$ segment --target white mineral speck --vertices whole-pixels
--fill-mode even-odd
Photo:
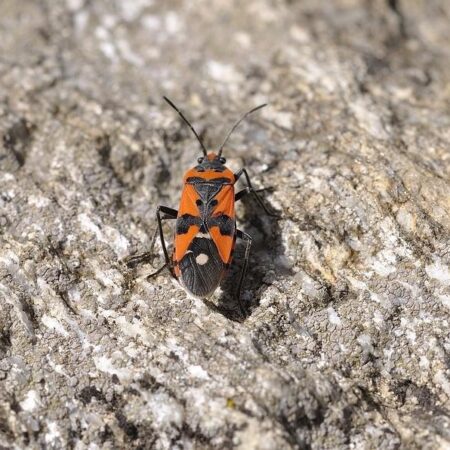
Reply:
[[[27,392],[27,393],[24,400],[20,403],[22,410],[29,412],[33,412],[39,405],[40,407],[41,401],[40,396],[38,392],[34,390],[31,390]]]
[[[131,370],[124,368],[116,368],[113,364],[113,360],[104,356],[99,357],[94,357],[94,363],[98,370],[108,373],[112,375],[117,375],[119,379],[123,382],[128,380],[132,378],[132,374]]]
[[[134,1],[119,2],[118,5],[120,7],[121,13],[125,19],[125,20],[129,21],[133,21],[139,18],[145,8],[151,6],[154,2],[151,0],[132,0]]]
[[[47,315],[43,315],[42,319],[41,319],[43,324],[48,328],[57,332],[63,336],[65,337],[69,336],[69,334],[61,323],[55,318]]]
[[[331,307],[330,306],[327,310],[330,323],[340,326],[342,322],[337,312]]]
[[[438,296],[442,303],[446,308],[450,309],[450,296],[448,295],[440,295]]]
[[[194,366],[189,366],[188,370],[190,374],[191,375],[197,378],[202,379],[208,379],[209,377],[208,373],[200,366],[198,365],[192,365]]]
[[[381,114],[377,113],[374,108],[370,103],[364,99],[358,99],[350,104],[350,108],[354,114],[360,125],[366,131],[371,134],[374,138],[379,139],[387,139],[388,135],[386,132],[384,125],[381,119]]]
[[[48,445],[56,440],[56,438],[60,437],[60,433],[56,422],[50,422],[48,424],[47,423],[48,431],[45,435],[45,440]]]
[[[214,60],[208,62],[207,67],[209,74],[211,78],[217,81],[221,81],[223,83],[228,83],[233,84],[238,83],[242,81],[243,77],[231,64],[225,64]]]
[[[443,371],[441,370],[440,370],[435,373],[433,380],[436,384],[440,385],[446,394],[450,397],[450,382]]]
[[[30,205],[35,206],[39,208],[43,208],[48,206],[50,203],[50,199],[46,198],[46,197],[34,195],[30,195],[28,199],[29,206]]]
[[[448,266],[442,264],[441,260],[437,259],[434,263],[429,265],[424,268],[426,272],[429,277],[437,280],[446,285],[450,285],[450,272]]]
[[[173,35],[173,34],[179,33],[182,27],[182,24],[179,17],[175,12],[171,11],[169,12],[168,12],[165,18],[165,27],[168,33]]]
[[[158,392],[153,395],[149,401],[149,405],[152,411],[156,425],[159,426],[168,426],[173,424],[180,428],[182,424],[184,416],[182,407],[173,399],[167,394],[163,392]]]

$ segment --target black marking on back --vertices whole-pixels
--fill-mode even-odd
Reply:
[[[224,185],[230,185],[231,183],[230,179],[224,177],[207,180],[200,177],[190,177],[186,179],[186,183],[193,185],[193,186],[200,198],[201,204],[198,199],[196,203],[203,218],[205,218],[212,213],[211,208],[217,205],[217,199],[214,203],[214,198],[220,191]],[[206,208],[204,207],[210,203],[209,207]]]
[[[192,241],[186,253],[179,263],[179,267],[181,274],[181,280],[184,287],[193,295],[199,297],[207,297],[212,294],[219,284],[223,276],[226,266],[221,259],[217,248],[213,240],[206,238],[200,238],[196,237]],[[199,264],[196,259],[200,255],[205,255],[209,258],[204,264]]]
[[[220,214],[220,215],[209,218],[207,221],[208,229],[214,226],[218,226],[221,234],[228,236],[234,236],[236,227],[235,220],[228,216],[224,214]]]
[[[179,234],[186,234],[191,226],[194,225],[198,225],[200,228],[202,225],[202,221],[200,217],[198,217],[188,214],[183,214],[177,218],[176,225],[176,233]]]
[[[194,185],[196,191],[204,203],[208,203],[211,200],[218,194],[222,187],[222,185],[221,184],[211,183],[199,183]]]
[[[205,182],[205,179],[200,177],[189,177],[186,179],[186,183],[189,184],[194,184],[201,183]]]
[[[200,184],[215,184],[217,185],[232,184],[232,180],[226,177],[221,177],[209,179],[207,179],[200,177],[189,177],[186,179],[186,183],[195,185]]]

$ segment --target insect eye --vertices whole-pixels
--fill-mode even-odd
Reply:
[[[203,161],[203,157],[199,157],[197,160],[200,165]]]
[[[221,156],[219,160],[221,164],[225,164],[226,162],[226,158],[222,157]]]

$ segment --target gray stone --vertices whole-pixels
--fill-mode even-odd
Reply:
[[[450,307],[450,134],[450,7],[448,1],[301,1],[195,2],[2,0],[0,10],[0,448],[102,448],[375,449],[434,449],[450,447],[449,311]],[[270,105],[249,118],[232,137],[224,151],[231,169],[247,168],[256,187],[272,186],[263,199],[282,214],[280,221],[265,216],[250,198],[237,207],[238,225],[255,239],[243,295],[249,314],[243,320],[232,295],[244,248],[236,247],[236,265],[223,285],[207,302],[189,299],[167,274],[145,278],[163,263],[159,242],[155,244],[155,257],[131,270],[122,262],[129,254],[149,251],[155,225],[154,212],[159,203],[177,209],[183,172],[195,164],[200,150],[190,131],[161,98],[166,94],[185,111],[210,149],[217,148],[231,125],[243,112],[265,101]]]

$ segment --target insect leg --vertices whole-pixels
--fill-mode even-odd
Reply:
[[[236,193],[235,196],[235,202],[237,202],[238,201],[249,193],[251,192],[251,188],[247,187],[242,190]]]
[[[235,175],[236,182],[240,178],[243,173],[245,177],[248,185],[249,186],[236,194],[235,201],[237,201],[249,193],[253,195],[255,199],[267,215],[274,217],[279,217],[281,216],[269,210],[257,193],[265,189],[259,190],[255,190],[252,185],[248,174],[245,168],[241,168]]]
[[[252,242],[251,236],[237,228],[236,232],[236,236],[244,241],[246,245],[243,268],[242,267],[236,295],[242,315],[246,316],[246,312],[244,307],[241,301],[241,291],[244,279],[246,274]]]
[[[158,269],[154,272],[150,274],[146,277],[148,279],[156,276],[161,272],[167,267],[168,267],[166,262],[165,264]]]
[[[170,258],[169,260],[162,231],[162,220],[169,219],[176,219],[178,213],[176,210],[163,206],[159,206],[156,213],[158,222],[158,226],[153,234],[150,246],[150,251],[141,254],[129,256],[124,260],[126,264],[129,268],[133,268],[142,263],[150,261],[153,259],[153,249],[156,238],[159,232],[161,241],[165,256],[166,262],[162,268],[158,270],[155,274],[151,274],[151,276],[158,274],[160,270],[167,266],[168,261],[170,265]],[[160,211],[164,215],[161,217]]]
[[[171,208],[165,206],[159,205],[156,211],[156,215],[158,223],[158,227],[160,238],[161,244],[163,251],[165,259],[165,265],[154,274],[150,275],[150,276],[158,274],[165,266],[169,267],[170,272],[174,277],[171,261],[166,247],[164,235],[162,225],[162,219],[176,219],[179,212]],[[165,214],[162,218],[161,213]]]
[[[153,249],[157,234],[158,234],[158,228],[155,228],[151,241],[150,246],[150,250],[146,252],[140,254],[136,254],[130,255],[124,258],[124,261],[128,268],[134,268],[139,265],[146,262],[150,262],[153,258]]]
[[[159,205],[157,209],[157,214],[159,210],[166,215],[161,219],[176,219],[178,214],[178,211],[174,209],[161,205]]]

